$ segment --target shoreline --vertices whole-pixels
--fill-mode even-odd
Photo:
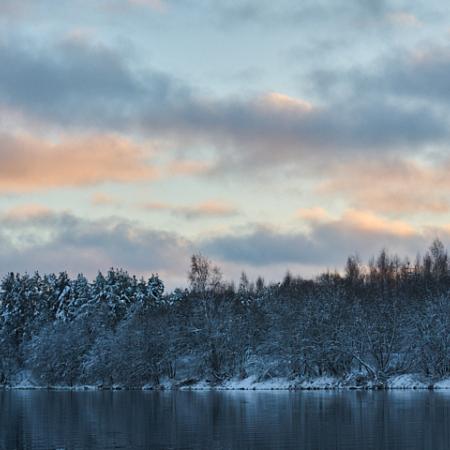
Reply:
[[[440,379],[427,379],[416,374],[406,374],[389,377],[383,383],[371,380],[358,381],[351,377],[341,379],[327,376],[314,378],[289,380],[285,378],[274,378],[264,381],[259,381],[253,376],[243,379],[233,379],[218,383],[214,383],[207,380],[185,380],[175,381],[166,379],[159,384],[148,384],[138,387],[115,384],[111,386],[102,384],[88,385],[81,384],[75,385],[40,385],[33,380],[29,378],[13,384],[0,386],[0,390],[38,390],[61,391],[195,391],[351,391],[355,390],[360,391],[419,390],[445,390],[450,389],[450,378]]]

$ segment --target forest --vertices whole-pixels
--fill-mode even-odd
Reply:
[[[371,380],[381,386],[391,375],[414,373],[431,380],[450,377],[450,270],[447,252],[440,240],[435,240],[425,255],[412,262],[383,250],[364,265],[356,256],[348,257],[343,273],[327,272],[311,280],[287,274],[281,282],[267,283],[261,278],[251,282],[243,272],[238,284],[223,281],[220,270],[201,254],[192,255],[187,288],[165,293],[163,281],[155,274],[147,280],[133,276],[120,269],[112,269],[90,282],[81,274],[72,280],[65,271],[58,274],[8,274],[2,279],[0,295],[0,385],[13,387],[18,375],[27,371],[40,386],[89,386],[139,388],[145,385],[157,387],[166,379],[174,386],[187,386],[201,380],[217,386],[229,379],[244,379],[250,376],[263,380],[280,377],[294,380],[328,375],[344,379],[352,376],[361,382]]]

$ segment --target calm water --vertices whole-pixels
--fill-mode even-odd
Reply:
[[[120,448],[141,449],[320,449],[391,449],[418,449],[437,450],[450,448],[450,392],[409,391],[397,392],[289,392],[280,391],[184,392],[78,392],[2,391],[0,395],[0,449],[116,449]]]

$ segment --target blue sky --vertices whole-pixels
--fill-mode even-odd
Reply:
[[[144,276],[157,271],[173,286],[185,282],[190,253],[200,251],[219,264],[227,278],[236,278],[242,270],[274,280],[288,269],[307,277],[326,269],[341,269],[347,255],[357,253],[364,260],[383,247],[413,258],[437,236],[447,243],[450,230],[449,127],[450,99],[450,11],[442,2],[321,0],[317,1],[133,0],[2,0],[0,8],[0,271],[67,271],[93,276],[97,271],[119,266]]]

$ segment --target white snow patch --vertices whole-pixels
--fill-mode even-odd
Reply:
[[[182,386],[179,388],[182,390],[209,390],[214,388],[211,385],[211,384],[204,380],[202,380],[193,384]]]
[[[397,375],[392,377],[388,379],[387,384],[388,389],[427,389],[429,385],[420,380],[418,375],[412,374],[404,374],[402,375]]]
[[[444,379],[439,381],[435,383],[434,384],[434,389],[450,389],[450,379]]]
[[[284,390],[288,389],[292,389],[294,386],[293,382],[287,379],[283,378],[273,378],[263,381],[257,382],[255,386],[255,389],[262,390],[278,390],[282,389]]]
[[[80,391],[90,390],[89,391],[97,390],[97,387],[93,385],[75,385],[70,388],[71,390]]]
[[[283,378],[274,378],[262,381],[258,381],[257,376],[252,376],[242,379],[235,378],[230,380],[227,380],[219,384],[212,384],[203,379],[194,384],[180,387],[183,390],[281,390],[285,390],[293,388],[293,382]]]
[[[249,376],[249,377],[242,379],[234,379],[225,381],[221,386],[221,388],[225,389],[248,390],[254,389],[257,378],[256,376]]]
[[[333,389],[341,387],[341,383],[337,378],[326,376],[299,381],[285,378],[272,378],[265,380],[260,380],[255,376],[249,376],[248,378],[242,379],[235,378],[216,385],[210,383],[204,380],[202,380],[190,386],[183,386],[179,389],[186,390],[259,390],[281,390],[304,389]]]
[[[258,381],[255,376],[251,376],[241,380],[232,380],[230,384],[226,387],[229,389],[236,389],[259,390],[272,390],[287,389],[292,388],[292,382],[287,379],[283,378],[271,378],[266,380]]]

